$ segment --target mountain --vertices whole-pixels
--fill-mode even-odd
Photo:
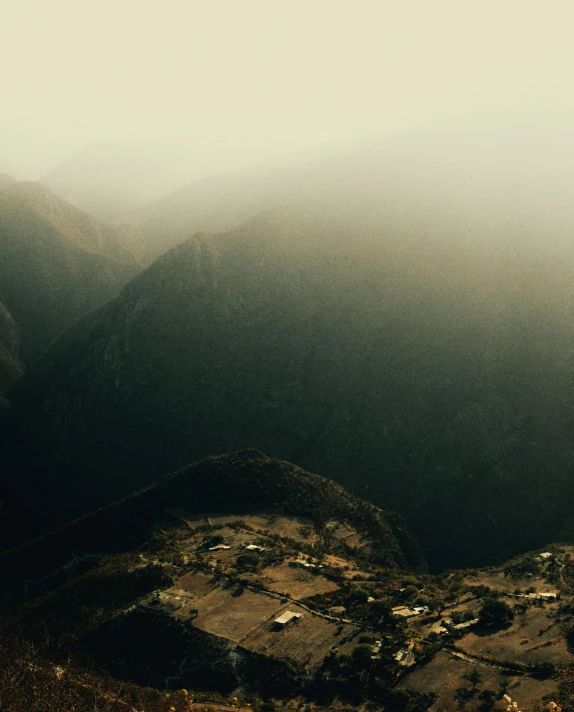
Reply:
[[[230,165],[229,160],[209,154],[198,146],[194,148],[169,143],[136,141],[106,141],[92,144],[76,152],[65,161],[42,176],[39,181],[51,189],[56,195],[100,219],[111,220],[124,217],[148,203],[210,173],[215,173]]]
[[[185,467],[150,486],[13,550],[0,555],[8,586],[29,573],[46,574],[69,556],[70,547],[94,552],[103,549],[128,550],[147,537],[165,520],[165,508],[177,505],[179,511],[230,513],[236,515],[259,512],[305,517],[323,526],[331,519],[346,521],[370,541],[369,555],[381,565],[424,571],[426,565],[419,546],[406,529],[403,519],[393,512],[386,512],[350,494],[332,480],[307,472],[292,463],[271,458],[256,450],[250,449],[208,458]]]
[[[114,297],[121,286],[140,270],[137,244],[126,234],[99,222],[53,195],[45,186],[31,182],[19,182],[5,176],[0,182],[0,298],[20,327],[22,360],[27,363],[38,357],[53,340],[85,314]]]
[[[490,215],[455,216],[419,202],[416,214],[404,214],[403,207],[381,203],[376,212],[368,195],[369,213],[360,201],[320,208],[315,201],[291,209],[271,210],[238,230],[220,235],[199,235],[174,248],[126,286],[119,297],[67,333],[13,392],[14,407],[4,435],[3,470],[14,497],[36,498],[50,514],[49,500],[71,517],[154,481],[161,473],[208,454],[253,446],[329,475],[360,496],[404,514],[433,567],[490,563],[553,539],[570,539],[573,531],[569,477],[573,462],[572,359],[574,286],[570,276],[574,261],[573,250],[540,242],[533,226],[528,234],[507,223],[503,234]]]
[[[431,219],[431,228],[442,220],[442,231],[458,232],[461,239],[476,242],[484,238],[489,244],[495,234],[544,234],[550,245],[567,244],[574,216],[567,190],[574,177],[574,172],[568,158],[574,150],[574,133],[569,126],[534,121],[509,123],[468,122],[403,132],[373,141],[326,151],[282,157],[255,167],[197,180],[143,207],[139,212],[139,229],[151,255],[155,257],[198,232],[221,232],[234,229],[266,210],[313,203],[318,212],[328,212],[343,205],[361,206],[364,223],[377,217],[397,233],[417,234],[424,231],[424,221]],[[431,239],[443,239],[440,232]]]

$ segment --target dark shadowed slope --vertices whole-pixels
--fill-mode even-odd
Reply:
[[[3,395],[7,388],[23,374],[24,370],[23,365],[19,359],[19,332],[18,328],[10,314],[4,305],[0,302],[0,410],[6,406],[7,402]]]
[[[42,513],[76,514],[122,495],[197,457],[252,446],[331,476],[363,496],[404,514],[435,565],[501,560],[509,553],[572,535],[571,493],[573,410],[574,289],[572,252],[537,251],[532,236],[513,233],[489,243],[461,239],[446,217],[429,212],[421,227],[383,207],[367,221],[361,206],[343,206],[324,215],[313,209],[275,211],[232,233],[191,239],[163,257],[123,289],[121,296],[67,334],[14,392],[15,403],[3,456],[5,479],[43,503]]]
[[[47,535],[0,556],[2,569],[7,580],[33,572],[42,573],[64,562],[72,550],[97,551],[109,549],[128,550],[150,533],[153,526],[165,519],[164,507],[176,505],[189,511],[229,513],[238,515],[255,512],[274,513],[306,517],[321,525],[332,519],[346,521],[368,536],[375,559],[382,565],[424,570],[426,565],[418,544],[406,529],[403,519],[395,513],[385,511],[352,495],[333,481],[305,471],[291,463],[268,457],[255,449],[206,458],[162,479],[152,486],[69,524]]]
[[[39,356],[54,339],[86,313],[117,295],[119,288],[139,271],[137,250],[126,235],[96,221],[85,213],[57,198],[44,186],[37,183],[25,182],[18,183],[6,180],[0,184],[0,301],[4,302],[21,329],[23,361],[27,362]]]

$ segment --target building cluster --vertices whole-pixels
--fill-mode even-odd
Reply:
[[[535,600],[549,602],[554,602],[560,600],[560,591],[556,590],[554,591],[541,592],[519,593],[507,593],[506,595],[513,598],[526,598],[530,600]]]
[[[392,608],[392,613],[405,618],[409,618],[421,615],[429,610],[427,606],[417,606],[411,608],[403,605],[401,606],[397,606]]]

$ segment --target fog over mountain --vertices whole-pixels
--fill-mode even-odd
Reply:
[[[460,220],[460,238],[478,245],[483,237],[490,243],[510,238],[510,232],[523,241],[532,233],[540,246],[566,245],[574,213],[568,195],[574,172],[570,158],[574,152],[574,132],[563,124],[537,120],[524,120],[512,122],[452,122],[444,126],[402,132],[384,140],[370,141],[314,157],[302,155],[276,160],[249,170],[234,172],[193,183],[145,207],[141,212],[143,233],[149,249],[157,255],[198,231],[216,232],[233,228],[268,208],[313,202],[321,212],[342,202],[364,207],[366,222],[371,212],[383,210],[408,224],[413,222],[417,213],[434,215],[430,231],[440,219],[456,230]]]
[[[2,7],[0,146],[0,706],[3,712],[193,712],[366,712],[569,712],[574,709],[574,53],[571,2],[354,1],[180,0],[79,3],[73,0],[27,0]]]
[[[139,271],[138,245],[128,234],[103,224],[52,194],[47,187],[35,182],[18,182],[8,176],[0,176],[0,298],[19,326],[22,360],[32,362],[61,334],[82,316],[115,296],[121,286]]]
[[[235,168],[237,163],[232,156],[218,156],[203,147],[199,141],[196,147],[164,142],[124,141],[117,140],[97,143],[82,148],[40,178],[40,182],[46,185],[58,196],[97,217],[110,220],[129,217],[132,212],[147,203],[205,176]]]
[[[572,465],[572,326],[574,250],[571,241],[574,217],[565,196],[571,169],[564,157],[568,134],[543,133],[536,127],[520,131],[483,129],[479,131],[411,136],[377,147],[370,146],[303,166],[203,182],[160,202],[148,231],[165,247],[189,236],[123,289],[119,298],[70,331],[15,393],[15,408],[5,452],[9,469],[47,498],[55,484],[70,492],[71,515],[153,481],[160,473],[203,455],[254,446],[331,475],[359,494],[404,514],[434,566],[481,563],[572,534],[568,473]],[[194,235],[198,228],[222,227],[220,220],[245,224],[227,233]]]

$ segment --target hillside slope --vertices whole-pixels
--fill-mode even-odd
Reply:
[[[5,181],[0,185],[0,299],[8,308],[21,330],[23,361],[28,362],[39,356],[55,338],[72,325],[83,315],[114,297],[121,286],[139,271],[137,248],[126,235],[98,222],[79,210],[57,198],[45,187],[37,183]]]
[[[323,216],[312,209],[274,211],[229,234],[195,237],[164,256],[122,290],[121,296],[69,332],[14,394],[15,406],[3,447],[4,472],[15,473],[26,493],[31,485],[40,502],[58,490],[58,506],[76,514],[154,481],[161,473],[208,454],[252,446],[329,474],[356,493],[405,515],[435,566],[490,561],[573,534],[567,473],[573,464],[571,440],[574,414],[568,405],[573,386],[571,353],[574,288],[569,274],[573,256],[518,252],[520,241],[473,245],[454,234],[438,245],[439,227],[427,220],[427,241],[409,240],[382,219],[367,223],[344,206]]]
[[[426,564],[417,543],[405,528],[404,520],[396,513],[383,511],[373,505],[354,496],[333,481],[305,471],[291,463],[271,458],[256,450],[246,450],[203,459],[161,479],[157,483],[126,498],[66,525],[38,539],[0,555],[7,587],[25,575],[46,573],[66,560],[72,550],[98,551],[110,548],[117,551],[129,550],[145,539],[165,517],[165,508],[176,505],[180,510],[240,514],[252,512],[263,512],[305,517],[322,526],[331,519],[346,521],[370,540],[370,557],[381,565],[425,571]],[[31,511],[24,502],[21,515],[26,518]]]
[[[10,314],[4,305],[0,302],[0,409],[7,404],[2,395],[12,383],[18,379],[23,373],[24,369],[23,365],[19,359],[19,331],[17,326]]]
[[[568,244],[574,220],[574,215],[567,188],[574,178],[572,167],[567,158],[574,149],[574,132],[563,125],[533,122],[492,123],[484,122],[458,124],[408,131],[365,144],[350,145],[336,150],[286,156],[255,167],[195,181],[143,207],[139,214],[142,238],[151,257],[156,257],[198,232],[221,232],[234,229],[264,211],[302,204],[313,204],[319,214],[327,214],[343,205],[359,207],[362,213],[357,227],[376,218],[381,219],[381,224],[408,238],[437,240],[438,246],[458,232],[459,240],[491,243],[495,236],[502,240],[524,236],[542,240],[552,246]],[[431,233],[425,237],[427,220]]]

